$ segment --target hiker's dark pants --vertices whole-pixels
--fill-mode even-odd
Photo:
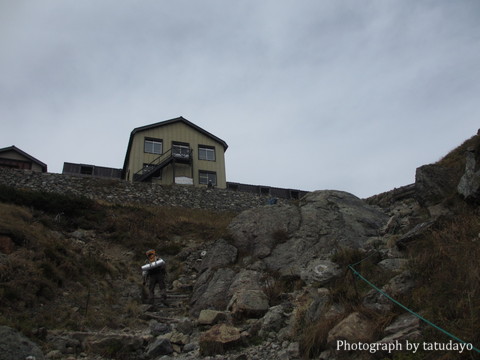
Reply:
[[[156,273],[158,274],[153,274],[149,275],[149,300],[153,302],[156,283],[157,284],[159,285],[162,301],[166,299],[166,297],[165,274],[163,273]]]

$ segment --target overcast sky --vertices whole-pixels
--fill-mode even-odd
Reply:
[[[476,0],[235,0],[142,0],[46,0],[42,1],[0,0],[0,148],[14,145],[46,163],[50,172],[61,173],[64,161],[122,168],[130,132],[137,127],[182,116],[227,142],[226,161],[227,181],[309,190],[338,189],[365,197],[414,182],[415,168],[434,162],[477,132],[480,127],[480,1]]]

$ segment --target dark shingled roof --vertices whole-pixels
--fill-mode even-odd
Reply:
[[[27,158],[33,162],[37,164],[42,168],[42,172],[47,172],[47,165],[39,160],[28,154],[20,149],[14,145],[0,149],[0,154],[3,152],[14,151],[18,153]]]

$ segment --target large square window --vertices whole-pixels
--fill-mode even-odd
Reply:
[[[162,154],[163,152],[163,144],[162,140],[158,139],[149,138],[145,138],[144,147],[144,152],[147,153],[158,154]]]
[[[172,153],[176,158],[180,158],[189,159],[190,157],[190,147],[188,143],[173,142],[172,147]]]
[[[199,155],[199,160],[215,161],[216,160],[215,153],[215,148],[216,147],[199,145],[198,153]]]
[[[208,171],[204,171],[200,170],[199,173],[199,184],[206,185],[212,184],[210,185],[215,186],[217,185],[217,177],[216,172]]]

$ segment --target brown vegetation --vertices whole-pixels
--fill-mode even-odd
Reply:
[[[36,329],[43,327],[50,329],[80,329],[126,326],[137,318],[131,316],[138,314],[139,290],[141,279],[138,266],[143,262],[145,249],[156,248],[163,257],[167,258],[178,253],[184,249],[186,239],[192,244],[200,245],[223,236],[227,233],[226,228],[234,214],[192,209],[172,208],[156,208],[136,206],[112,206],[95,202],[84,198],[17,190],[1,186],[0,191],[0,229],[2,252],[0,256],[0,324],[14,327],[32,335]],[[72,232],[80,229],[88,234],[79,240]],[[171,260],[169,271],[178,271],[176,262]]]

